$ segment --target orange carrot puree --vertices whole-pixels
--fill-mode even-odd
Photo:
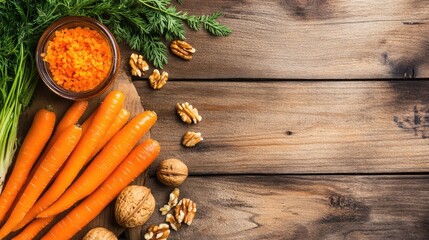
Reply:
[[[64,29],[56,31],[53,39],[49,42],[46,54],[43,54],[44,61],[47,61],[55,83],[65,89],[77,92],[85,91],[93,89],[105,79],[109,73],[112,63],[112,53],[107,41],[97,31],[86,28],[77,27],[72,29]]]

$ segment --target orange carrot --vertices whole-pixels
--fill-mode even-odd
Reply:
[[[47,109],[41,109],[36,114],[32,124],[19,150],[14,168],[0,197],[0,222],[1,222],[12,205],[17,195],[24,184],[30,171],[51,135],[55,125],[55,113]]]
[[[27,180],[25,186],[28,185],[28,182],[34,174],[40,165],[41,162],[45,157],[47,153],[52,146],[55,141],[58,137],[60,133],[70,126],[76,124],[84,113],[88,106],[88,101],[84,100],[82,101],[75,101],[69,108],[65,113],[60,121],[56,127],[53,134],[46,145],[42,153],[36,162],[31,170],[29,176],[28,174]],[[82,132],[83,135],[83,129]]]
[[[83,123],[81,126],[82,128],[82,133],[84,134],[88,129],[92,122],[92,120],[93,120],[96,113],[96,111],[94,111]]]
[[[124,109],[122,109],[101,141],[99,145],[97,145],[97,148],[93,153],[90,158],[91,159],[96,155],[113,136],[113,135],[121,129],[125,124],[130,116],[130,112]],[[43,207],[40,206],[40,201],[37,202],[29,211],[24,218],[12,231],[16,231],[20,229],[26,225],[31,221],[42,211],[48,207],[49,206]]]
[[[15,207],[12,211],[9,218],[0,230],[0,239],[1,239],[8,235],[13,229],[24,217],[27,212],[31,208],[62,164],[64,163],[77,144],[81,136],[81,129],[79,126],[73,125],[62,132],[53,145],[51,149],[43,160],[32,178],[20,197]]]
[[[129,111],[125,109],[121,109],[114,121],[100,142],[97,146],[97,147],[92,154],[90,158],[92,159],[107,143],[127,122],[130,116],[130,112]]]
[[[37,216],[42,218],[56,215],[72,206],[73,204],[92,193],[115,169],[130,152],[144,134],[153,126],[157,119],[156,113],[152,111],[146,111],[136,116],[122,129],[115,135],[91,163],[78,179],[77,179],[57,201],[44,211]]]
[[[103,137],[114,120],[117,114],[122,108],[125,96],[121,91],[111,91],[106,97],[102,103],[98,108],[89,128],[82,137],[78,144],[67,161],[65,165],[48,189],[36,203],[34,206],[39,208],[38,213],[46,209],[60,197],[73,181],[84,165],[88,162],[89,158],[101,139]]]
[[[51,218],[45,218],[37,219],[33,221],[20,233],[11,240],[33,240],[42,229],[46,227],[49,223],[53,221],[54,217],[49,217]]]
[[[53,239],[57,240],[64,239],[70,239],[80,230],[99,214],[111,201],[115,199],[122,189],[123,189],[145,170],[155,159],[158,156],[160,148],[156,140],[148,139],[134,149],[109,177],[90,195],[77,206],[55,225],[50,230],[41,240],[49,240]]]
[[[52,136],[46,146],[45,149],[41,155],[39,159],[44,159],[44,158],[51,147],[62,131],[63,131],[70,126],[76,124],[87,108],[88,106],[88,101],[75,101],[69,108],[61,119],[56,128]]]

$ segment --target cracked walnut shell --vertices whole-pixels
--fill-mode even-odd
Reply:
[[[182,145],[186,146],[187,147],[192,147],[194,146],[203,140],[201,133],[193,132],[188,132],[190,131],[186,132],[184,136],[183,135]]]
[[[184,41],[180,40],[175,40],[171,42],[170,46],[170,50],[176,55],[186,60],[191,60],[192,58],[192,54],[196,52],[196,50],[188,43]]]
[[[155,69],[151,75],[149,76],[149,80],[152,88],[155,89],[160,89],[165,85],[167,81],[169,76],[167,72],[164,71],[161,75],[158,69]]]
[[[149,71],[149,66],[145,60],[144,60],[142,55],[139,55],[135,53],[132,53],[130,57],[129,63],[131,67],[131,74],[134,76],[142,77],[146,72],[148,69]]]
[[[143,186],[131,185],[122,190],[117,199],[115,205],[115,218],[119,225],[130,228],[142,225],[148,220],[154,211],[155,207],[155,200],[152,194],[150,189]]]
[[[96,227],[87,232],[87,233],[83,238],[82,240],[97,240],[101,239],[106,240],[117,240],[117,238],[115,234],[109,230],[105,228],[101,227]]]
[[[164,223],[162,223],[157,226],[152,225],[152,226],[149,227],[147,232],[144,236],[145,240],[165,240],[169,237],[170,233],[169,227],[168,224]]]
[[[186,198],[182,198],[176,206],[175,211],[175,217],[178,222],[181,223],[183,222],[189,225],[191,224],[195,216],[197,210],[196,205],[192,200]]]
[[[157,177],[160,182],[167,186],[171,186],[176,187],[182,184],[186,179],[188,175],[188,168],[183,162],[178,159],[166,159],[161,162],[157,170]]]
[[[198,110],[191,105],[187,102],[184,103],[180,103],[182,104],[177,103],[176,106],[177,113],[179,114],[183,122],[187,123],[189,124],[193,122],[195,124],[203,120],[201,115],[199,115]]]

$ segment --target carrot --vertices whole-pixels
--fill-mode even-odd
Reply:
[[[93,153],[90,158],[93,158],[104,146],[113,136],[113,135],[121,129],[125,124],[130,116],[130,112],[124,109],[121,109],[121,110],[116,118],[99,144],[96,149]],[[36,217],[41,211],[45,210],[48,206],[45,207],[40,205],[40,201],[38,201],[29,211],[24,218],[12,231],[16,231],[20,229],[26,225]]]
[[[75,101],[69,108],[65,113],[56,127],[53,134],[46,145],[43,152],[41,154],[31,170],[29,176],[28,174],[27,180],[25,186],[28,185],[28,182],[34,174],[40,165],[41,162],[45,157],[47,153],[51,147],[62,131],[63,131],[68,127],[77,123],[86,110],[88,106],[88,101],[84,100],[82,101]],[[83,129],[82,132],[83,135]]]
[[[38,212],[41,212],[47,208],[59,198],[73,181],[81,169],[88,161],[90,156],[98,144],[98,143],[112,123],[117,114],[122,108],[125,96],[121,91],[111,91],[106,97],[96,111],[94,118],[89,127],[67,161],[63,168],[59,173],[52,184],[48,189],[36,203],[34,206],[38,208]]]
[[[62,164],[64,163],[77,144],[81,136],[81,127],[74,125],[72,125],[61,133],[43,160],[32,178],[20,197],[15,207],[12,211],[9,218],[0,230],[0,239],[1,239],[10,233],[13,229],[24,217],[27,212],[31,208]]]
[[[158,142],[152,139],[148,139],[134,149],[109,177],[90,195],[78,205],[54,226],[50,230],[46,235],[42,237],[42,240],[47,240],[54,239],[58,240],[63,239],[70,239],[80,230],[99,214],[111,201],[115,199],[122,189],[123,189],[145,170],[155,159],[158,156],[160,149]]]
[[[83,123],[81,127],[82,127],[82,133],[84,134],[88,129],[92,122],[92,120],[93,120],[96,113],[96,111],[94,111]]]
[[[44,228],[50,223],[53,221],[54,217],[49,217],[51,218],[45,218],[37,219],[33,221],[20,233],[11,240],[31,240],[35,239],[36,235]]]
[[[21,146],[17,156],[15,165],[7,183],[0,197],[0,222],[3,221],[6,214],[12,205],[20,190],[26,181],[28,175],[32,167],[48,141],[54,129],[56,116],[55,113],[47,109],[41,109],[36,113],[31,126]]]
[[[90,158],[93,158],[107,143],[127,122],[130,116],[130,112],[129,111],[125,109],[121,109],[111,126],[110,126],[108,130],[99,143],[93,153],[92,153]]]
[[[74,182],[60,198],[46,210],[40,213],[37,217],[47,217],[55,215],[69,208],[75,203],[93,192],[115,169],[130,152],[144,134],[153,126],[157,119],[156,113],[152,111],[146,111],[136,116],[122,129],[115,135],[91,163],[78,179]]]
[[[44,158],[51,147],[62,131],[63,131],[70,126],[76,124],[87,108],[88,106],[88,101],[75,101],[69,108],[63,116],[55,129],[55,130],[52,136],[46,146],[45,149],[41,155],[39,159],[44,159]]]

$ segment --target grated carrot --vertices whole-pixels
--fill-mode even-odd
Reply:
[[[52,73],[53,79],[57,85],[67,90],[78,92],[87,91],[93,89],[103,81],[108,75],[112,65],[112,52],[108,43],[101,34],[94,30],[87,28],[77,27],[72,29],[64,29],[56,31],[53,39],[49,42],[46,54],[43,55],[44,60],[49,63],[49,69]]]

